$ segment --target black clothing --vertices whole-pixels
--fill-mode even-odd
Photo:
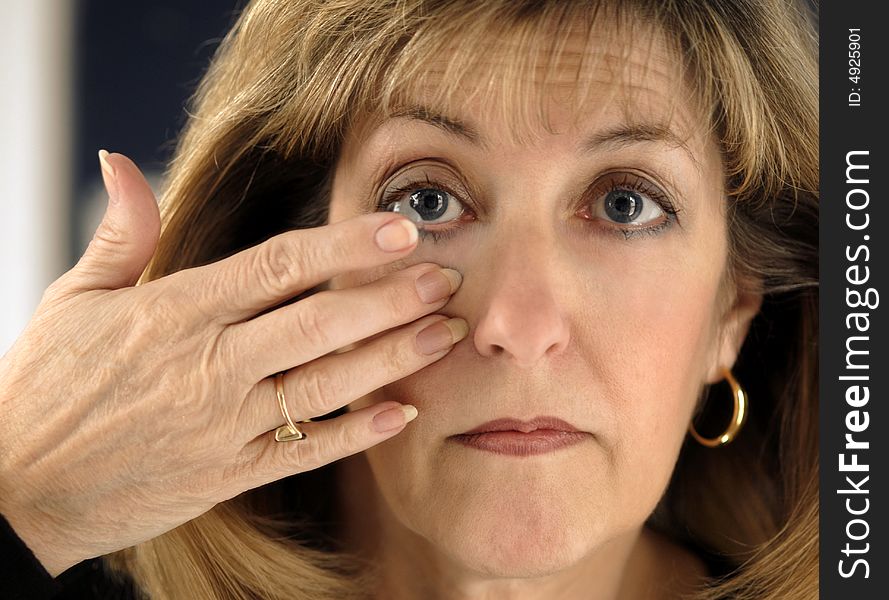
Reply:
[[[106,571],[100,557],[84,561],[72,567],[54,579],[36,558],[33,553],[11,527],[6,519],[0,514],[0,597],[4,600],[107,600],[135,600],[139,599],[132,582],[120,580]]]

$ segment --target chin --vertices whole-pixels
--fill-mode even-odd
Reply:
[[[539,577],[565,570],[580,562],[589,553],[588,540],[576,540],[577,532],[562,534],[551,532],[545,537],[537,537],[521,531],[515,531],[509,533],[497,532],[483,537],[478,535],[467,535],[453,551],[455,559],[467,569],[487,577],[510,578],[528,578]]]
[[[498,506],[479,504],[454,511],[455,519],[445,519],[435,533],[435,543],[455,561],[468,570],[490,577],[519,578],[536,577],[560,571],[578,563],[591,551],[596,537],[594,517],[579,515],[567,506],[550,498],[512,498],[509,504],[497,502]]]

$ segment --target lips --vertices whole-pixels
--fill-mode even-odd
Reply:
[[[546,430],[568,432],[579,432],[580,430],[564,420],[551,416],[540,416],[528,421],[524,421],[512,418],[502,418],[489,421],[459,435],[468,435],[480,433],[507,431],[514,431],[524,433],[529,433],[539,430]]]
[[[453,441],[463,446],[500,455],[525,457],[553,452],[560,449],[589,441],[592,437],[591,433],[581,431],[569,423],[559,418],[548,416],[541,416],[528,421],[511,418],[504,418],[490,421],[462,434],[451,436]]]

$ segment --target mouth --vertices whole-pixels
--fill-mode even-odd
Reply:
[[[556,417],[544,416],[527,421],[511,418],[504,418],[490,421],[464,433],[451,436],[452,440],[467,447],[502,455],[527,456],[551,452],[590,439],[592,434],[578,429],[569,423]]]
[[[480,433],[484,433],[504,431],[509,431],[525,433],[531,433],[537,430],[543,430],[569,432],[579,432],[578,428],[563,420],[552,416],[540,416],[528,421],[523,421],[519,419],[511,418],[501,418],[489,421],[459,435],[468,435]]]

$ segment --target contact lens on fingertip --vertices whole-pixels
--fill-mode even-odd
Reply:
[[[421,230],[424,229],[425,222],[420,214],[413,209],[403,210],[401,208],[401,202],[391,202],[384,210],[388,212],[393,212],[401,214],[413,222],[417,228]]]

